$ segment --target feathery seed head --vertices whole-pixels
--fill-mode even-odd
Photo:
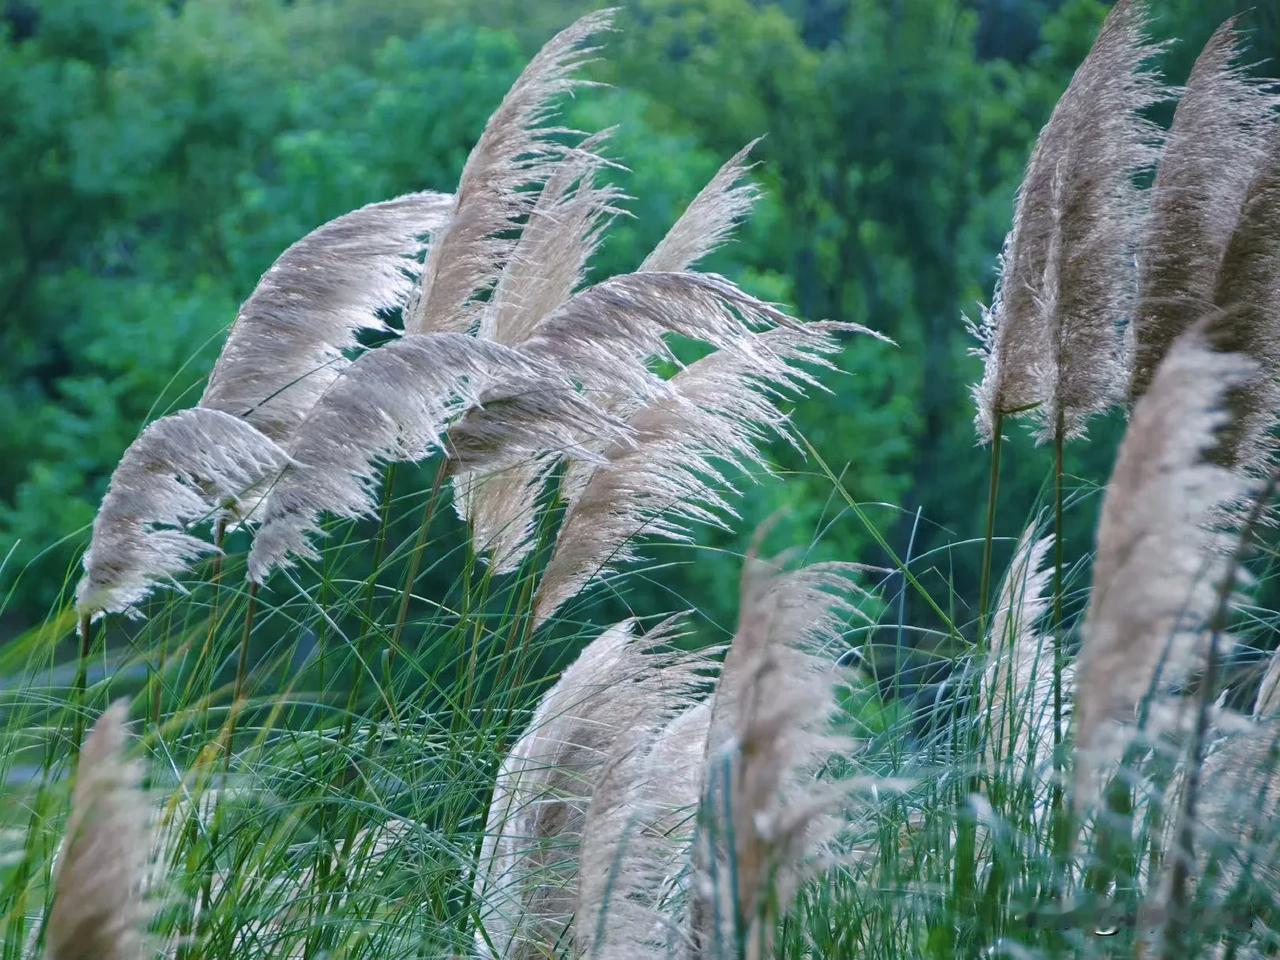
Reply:
[[[375,511],[381,462],[418,461],[440,445],[447,422],[477,400],[485,384],[506,373],[530,381],[538,369],[532,361],[513,350],[462,334],[409,335],[370,351],[351,364],[323,396],[297,430],[289,450],[294,462],[270,489],[260,510],[261,522],[249,559],[249,579],[258,584],[293,554],[316,560],[317,555],[309,539],[318,532],[323,511],[350,518],[368,515]]]
[[[75,593],[80,614],[124,612],[139,617],[138,605],[158,583],[169,582],[198,558],[216,550],[215,546],[187,532],[187,527],[212,517],[228,502],[237,502],[275,477],[289,461],[285,452],[248,422],[214,409],[194,408],[155,421],[131,444],[114,472],[94,524],[90,546],[83,558],[84,574]]]
[[[760,196],[759,186],[745,179],[753,166],[746,159],[760,140],[756,138],[726,162],[695,198],[639,268],[639,272],[661,272],[670,273],[687,271],[729,239],[737,226],[752,210]]]
[[[818,564],[790,573],[750,556],[744,574],[739,629],[728,651],[714,698],[706,750],[706,764],[697,832],[688,930],[694,957],[771,957],[773,923],[811,870],[835,827],[831,814],[841,806],[846,790],[814,783],[813,778],[828,756],[849,746],[829,732],[829,721],[836,712],[835,689],[840,677],[831,651],[847,617],[856,610],[851,603],[853,567],[843,564]]]
[[[690,540],[688,526],[695,523],[723,525],[723,517],[735,515],[727,497],[736,492],[724,474],[725,464],[746,470],[769,470],[758,447],[769,435],[789,436],[788,417],[779,407],[780,398],[800,393],[817,383],[803,366],[830,367],[827,356],[841,349],[833,334],[848,329],[864,332],[863,328],[831,323],[783,326],[735,340],[733,349],[722,349],[688,366],[668,382],[666,393],[637,410],[630,419],[631,439],[605,451],[605,464],[592,468],[572,466],[564,484],[569,507],[537,594],[534,620],[540,623],[592,581],[636,556],[635,538],[642,534],[680,542]]]
[[[285,443],[321,395],[342,372],[345,352],[358,346],[358,333],[387,329],[379,313],[402,307],[411,290],[426,236],[444,225],[451,197],[425,191],[366,206],[326,223],[289,247],[269,269],[242,306],[202,397],[200,405],[244,418],[276,442]]]
[[[1146,39],[1147,11],[1142,0],[1120,0],[1107,18],[1088,57],[1079,68],[1038,139],[1019,192],[1013,225],[1002,256],[1002,275],[992,309],[985,312],[978,332],[985,376],[975,389],[979,438],[990,441],[998,417],[1036,411],[1045,435],[1052,436],[1061,425],[1067,437],[1080,435],[1088,418],[1110,406],[1123,390],[1128,374],[1122,330],[1134,294],[1133,253],[1144,219],[1135,177],[1155,163],[1159,130],[1141,115],[1149,106],[1165,98],[1164,89],[1146,65],[1160,48]]]
[[[1130,392],[1134,400],[1147,389],[1162,358],[1180,334],[1194,324],[1217,300],[1228,250],[1238,229],[1244,204],[1274,136],[1274,96],[1260,84],[1246,77],[1239,63],[1241,37],[1232,18],[1217,31],[1200,54],[1176,110],[1153,187],[1149,223],[1139,254],[1141,284],[1134,320],[1135,353]],[[1232,298],[1233,288],[1221,291]]]
[[[136,960],[144,955],[143,932],[145,921],[142,887],[148,850],[145,821],[147,806],[137,787],[140,772],[124,758],[127,710],[122,701],[107,709],[91,729],[81,752],[70,814],[54,880],[54,900],[46,931],[48,960]]]
[[[987,763],[993,767],[1002,761],[1014,764],[1015,772],[1026,769],[1033,756],[1041,763],[1051,756],[1053,744],[1053,649],[1036,625],[1048,607],[1046,592],[1053,572],[1044,565],[1053,543],[1052,535],[1037,539],[1034,523],[1024,532],[1013,557],[993,615],[988,639],[989,661],[982,678],[976,716],[989,719],[992,726],[984,751]]]
[[[555,168],[554,163],[563,153],[552,138],[559,130],[548,125],[554,99],[586,84],[574,76],[595,50],[586,45],[593,36],[609,28],[614,12],[607,10],[585,16],[550,40],[526,67],[487,124],[463,168],[448,221],[427,255],[420,285],[407,311],[405,329],[410,333],[468,331],[482,309],[475,298],[493,287],[513,249],[507,235],[529,211],[536,195],[527,188],[543,183]]]
[[[1100,770],[1120,757],[1142,701],[1183,680],[1200,661],[1208,624],[1234,536],[1222,523],[1230,508],[1245,498],[1250,486],[1245,476],[1208,460],[1216,432],[1228,421],[1222,405],[1228,390],[1252,374],[1252,365],[1245,357],[1212,351],[1203,322],[1184,334],[1169,352],[1146,393],[1136,405],[1103,501],[1092,587],[1078,663],[1078,692],[1076,704],[1077,808],[1087,808],[1096,798]],[[1149,738],[1160,731],[1154,719],[1145,731]]]
[[[637,637],[632,620],[616,624],[592,641],[541,700],[527,728],[501,766],[490,810],[476,889],[485,930],[503,958],[539,958],[553,954],[557,944],[573,941],[566,931],[575,906],[583,831],[589,807],[597,792],[609,758],[621,736],[652,718],[673,713],[705,687],[703,655],[676,650],[671,644],[680,636],[678,618],[673,618]]]

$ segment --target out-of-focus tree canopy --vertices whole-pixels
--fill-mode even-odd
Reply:
[[[0,590],[13,590],[5,615],[15,625],[40,618],[75,560],[114,462],[148,418],[195,401],[239,301],[283,247],[319,223],[364,203],[418,188],[450,189],[482,124],[533,49],[590,5],[579,0],[254,0],[9,0],[0,11],[0,412]],[[849,376],[827,378],[834,394],[798,406],[797,425],[859,500],[896,505],[869,509],[896,548],[922,550],[944,538],[976,536],[985,492],[985,458],[974,446],[967,386],[977,375],[961,316],[989,297],[996,258],[1030,143],[1106,13],[1098,0],[628,0],[595,75],[613,86],[580,94],[567,113],[584,130],[620,123],[613,150],[632,172],[621,175],[635,216],[615,228],[598,264],[601,274],[633,268],[722,159],[756,136],[767,199],[740,237],[707,265],[808,316],[865,322],[897,340],[898,349],[861,340],[840,361]],[[740,535],[708,534],[708,542],[739,550],[755,524],[784,506],[783,535],[834,557],[878,560],[865,528],[836,514],[830,482],[785,446],[776,459],[799,474],[754,488],[745,501]],[[1220,19],[1241,10],[1259,61],[1278,53],[1276,8],[1237,0],[1160,0],[1158,32],[1182,38],[1166,59],[1176,82]],[[664,588],[713,613],[733,609],[735,562],[686,564],[664,578]],[[1044,475],[1045,463],[1021,440],[1011,450],[1006,533],[1014,530]],[[967,584],[971,569],[946,572]]]

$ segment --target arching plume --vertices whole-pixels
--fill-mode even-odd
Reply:
[[[501,766],[489,814],[476,890],[485,932],[503,960],[532,960],[553,955],[573,942],[569,922],[575,906],[581,838],[588,807],[605,770],[606,761],[619,738],[639,724],[666,713],[691,700],[703,686],[704,657],[675,649],[670,644],[680,636],[677,622],[671,619],[637,638],[632,620],[615,625],[591,643],[542,699],[528,727]],[[482,955],[492,955],[482,938],[477,938]]]
[[[683,953],[684,876],[688,866],[711,710],[709,701],[687,706],[687,698],[671,698],[657,704],[615,743],[592,798],[583,830],[577,898],[574,919],[574,941],[581,956],[597,960],[658,960]]]
[[[584,280],[588,265],[610,220],[619,212],[616,205],[624,198],[619,188],[595,182],[600,172],[609,163],[598,152],[613,131],[605,131],[589,139],[566,155],[553,169],[486,306],[480,328],[480,336],[510,346],[519,346],[533,335],[541,321],[566,302]]]
[[[426,235],[443,225],[451,202],[449,196],[425,191],[371,204],[326,223],[289,247],[263,276],[241,308],[205,390],[200,405],[244,418],[275,441],[284,443],[345,365],[344,352],[358,346],[358,333],[387,329],[379,314],[402,306],[410,293]]]
[[[1251,374],[1251,364],[1243,357],[1211,351],[1202,324],[1180,338],[1161,365],[1150,388],[1136,406],[1104,498],[1091,593],[1079,658],[1076,705],[1077,807],[1086,808],[1097,798],[1098,774],[1118,757],[1131,736],[1141,702],[1181,681],[1203,661],[1206,625],[1216,604],[1216,594],[1235,536],[1220,526],[1226,509],[1246,495],[1248,485],[1241,475],[1205,458],[1227,417],[1222,407],[1227,390]],[[1159,732],[1155,719],[1145,728],[1148,738]]]
[[[1264,472],[1274,459],[1273,427],[1280,404],[1280,300],[1280,131],[1272,123],[1266,159],[1261,163],[1249,188],[1238,224],[1227,246],[1215,293],[1215,302],[1221,313],[1212,330],[1215,347],[1249,357],[1257,366],[1252,376],[1229,395],[1232,421],[1224,432],[1215,455],[1223,464],[1238,466],[1252,472]]]
[[[595,187],[589,182],[603,162],[594,152],[603,135],[586,142],[557,167],[542,194],[482,321],[482,331],[507,344],[526,342],[547,316],[568,300],[598,242],[600,225],[620,196],[616,190]],[[491,553],[496,572],[513,570],[532,546],[536,500],[557,457],[553,454],[510,467],[490,477],[463,476],[456,485],[462,512],[473,520],[478,547]],[[728,161],[697,197],[642,266],[639,272],[680,274],[727,239],[737,222],[748,213],[759,193],[754,185],[740,182],[750,168],[745,161],[753,142]],[[530,346],[544,356],[555,356],[571,338],[585,340],[598,334],[583,321],[585,311],[581,309],[558,321],[556,330]],[[665,345],[653,339],[654,330],[639,330],[648,342],[613,359],[635,365],[634,375],[642,384],[650,382],[643,365],[650,355],[665,352]],[[610,310],[626,304],[627,282],[620,280],[585,295],[577,307],[591,309],[608,300]],[[599,452],[618,440],[616,430],[598,430],[589,421],[578,430],[581,442]],[[607,412],[626,405],[624,399],[610,395],[606,377],[597,377],[591,392],[595,404]],[[723,289],[723,282],[675,281],[684,293]],[[737,289],[731,287],[729,305],[740,303],[752,314],[766,314],[765,305],[740,299]],[[659,318],[658,337],[668,321]],[[600,354],[596,359],[606,364],[610,357]],[[640,319],[652,319],[651,311]]]
[[[567,372],[592,395],[601,390],[612,402],[619,397],[624,406],[665,393],[664,384],[649,371],[647,363],[654,358],[674,359],[664,337],[672,333],[722,348],[734,348],[754,331],[775,326],[794,327],[799,323],[775,306],[748,295],[730,281],[716,275],[689,273],[637,273],[612,277],[577,294],[543,323],[536,335],[524,344],[526,352]]]
[[[501,398],[487,396],[447,434],[447,452],[460,470],[454,477],[455,502],[460,515],[471,520],[477,550],[487,550],[495,573],[505,573],[515,568],[533,545],[537,498],[548,474],[560,457],[567,456],[589,463],[603,462],[596,441],[625,443],[629,433],[625,423],[601,410],[567,382],[551,382],[514,396],[519,378],[507,377],[499,391]]]
[[[408,333],[466,331],[477,318],[477,295],[491,288],[512,251],[512,241],[506,236],[529,210],[536,195],[527,189],[545,181],[560,150],[552,138],[560,131],[548,125],[554,99],[586,84],[573,76],[595,50],[585,46],[592,36],[610,27],[613,11],[601,11],[583,17],[549,41],[521,74],[485,127],[462,171],[447,224],[433,242],[424,265],[421,284],[408,311],[405,328]]]
[[[483,385],[498,376],[514,376],[534,390],[538,367],[515,351],[462,334],[437,334],[405,337],[364,354],[344,371],[299,427],[289,451],[295,462],[274,482],[258,512],[261,524],[249,558],[249,578],[259,584],[292,554],[312,559],[318,556],[309,541],[324,511],[352,519],[375,512],[380,462],[418,460],[442,444],[441,434],[450,419],[475,400]]]
[[[487,307],[481,323],[481,336],[513,347],[524,343],[548,315],[561,306],[585,277],[586,268],[621,195],[615,188],[597,185],[594,180],[605,162],[595,151],[609,135],[605,133],[585,142],[561,161],[548,180]],[[472,522],[477,551],[490,553],[495,573],[505,573],[517,566],[531,544],[536,502],[547,473],[561,453],[594,456],[581,442],[585,437],[600,441],[618,438],[618,425],[577,393],[567,380],[560,395],[519,393],[519,384],[499,383],[486,390],[476,414],[449,438],[458,449],[474,443],[476,431],[508,433],[503,415],[537,419],[560,430],[563,442],[554,447],[534,451],[454,475],[455,501],[461,515]],[[578,416],[564,409],[576,405]]]
[[[1013,557],[992,618],[988,642],[989,662],[982,678],[975,717],[990,718],[984,757],[991,767],[1010,762],[1016,771],[1025,770],[1034,757],[1041,764],[1050,757],[1053,743],[1053,647],[1036,626],[1049,605],[1045,594],[1053,573],[1044,564],[1054,541],[1051,535],[1037,539],[1034,524],[1024,532]]]
[[[750,213],[760,195],[758,186],[746,179],[751,167],[746,158],[759,142],[758,138],[748,144],[725,163],[691,203],[639,268],[641,272],[682,272],[691,269],[694,265],[728,240],[738,223]]]
[[[142,941],[146,917],[143,902],[143,882],[149,847],[146,832],[147,803],[138,788],[139,770],[124,758],[126,707],[122,701],[111,706],[92,727],[81,752],[71,811],[54,880],[54,899],[46,930],[47,960],[135,960],[148,954]]]
[[[1237,227],[1246,196],[1269,147],[1274,99],[1260,84],[1247,78],[1238,63],[1241,37],[1232,18],[1215,33],[1197,60],[1174,116],[1152,192],[1149,225],[1140,250],[1140,294],[1134,322],[1135,353],[1130,392],[1135,399],[1147,389],[1161,360],[1179,335],[1195,323],[1214,303],[1228,245]]]
[[[82,615],[119,612],[140,615],[137,605],[157,584],[169,582],[199,557],[217,550],[216,546],[188,532],[187,527],[213,517],[227,502],[236,501],[277,474],[289,460],[283,450],[248,422],[214,409],[194,408],[152,422],[128,448],[114,472],[94,524],[90,546],[83,558],[84,574],[76,590],[77,608]]]
[[[534,620],[540,623],[592,581],[636,556],[635,538],[644,534],[677,541],[689,541],[688,526],[693,523],[724,524],[722,517],[735,515],[726,497],[735,492],[723,473],[725,463],[747,470],[769,469],[756,446],[771,434],[787,435],[787,419],[777,402],[816,381],[798,365],[831,366],[824,358],[840,348],[833,334],[844,329],[866,332],[863,328],[830,322],[778,328],[737,341],[737,348],[718,351],[690,365],[667,383],[667,393],[640,409],[628,421],[634,439],[606,450],[606,463],[592,470],[572,471],[565,484],[570,505],[537,594]]]
[[[744,576],[738,631],[726,657],[715,697],[706,750],[706,773],[698,822],[689,918],[690,957],[719,959],[772,957],[773,925],[817,861],[835,829],[834,815],[847,792],[835,784],[815,783],[813,778],[830,755],[848,750],[848,743],[832,735],[828,724],[836,712],[835,688],[840,678],[831,651],[852,608],[849,565],[819,564],[788,574],[750,557]]]
[[[978,431],[983,442],[990,441],[998,417],[1035,410],[1046,434],[1054,435],[1061,415],[1065,436],[1079,435],[1090,416],[1107,408],[1123,393],[1128,379],[1120,328],[1129,311],[1136,282],[1131,263],[1144,218],[1134,177],[1152,165],[1157,155],[1158,130],[1141,116],[1146,108],[1164,98],[1164,89],[1145,66],[1159,48],[1146,40],[1147,14],[1143,0],[1119,0],[1039,137],[1020,188],[1013,226],[1002,256],[1002,275],[994,302],[977,332],[986,370],[975,392]]]
[[[540,487],[541,472],[550,469],[557,453],[569,451],[578,459],[599,459],[607,449],[630,447],[627,431],[618,429],[619,421],[631,415],[646,399],[670,395],[670,387],[650,371],[648,363],[657,356],[673,359],[665,338],[671,332],[730,350],[749,340],[754,330],[775,325],[795,326],[797,322],[772,305],[750,296],[722,277],[689,273],[653,273],[616,276],[582,291],[545,319],[520,350],[543,365],[561,371],[567,380],[584,388],[583,395],[597,410],[591,417],[558,421],[566,434],[559,446],[543,448],[552,455],[528,464],[528,472],[496,477],[495,498],[506,484],[523,498],[477,518],[478,542],[494,544],[499,571],[513,568],[532,546],[533,502]],[[487,391],[484,406],[471,412],[454,433],[480,433],[503,427],[489,422],[496,418],[540,418],[542,398],[501,383]]]

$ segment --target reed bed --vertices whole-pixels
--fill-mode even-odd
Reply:
[[[422,192],[369,205],[320,227],[285,251],[241,308],[199,406],[154,421],[122,455],[63,610],[0,652],[0,940],[4,958],[407,958],[761,960],[780,958],[1266,957],[1280,952],[1278,615],[1261,605],[1274,577],[1276,343],[1280,343],[1280,135],[1272,93],[1240,72],[1241,39],[1230,22],[1212,38],[1183,91],[1156,76],[1144,3],[1119,0],[1036,145],[1017,204],[994,302],[978,326],[977,440],[991,445],[991,502],[952,554],[983,553],[980,597],[932,595],[789,417],[794,403],[819,403],[844,351],[892,348],[870,330],[836,320],[803,321],[697,265],[727,240],[758,198],[747,146],[724,165],[633,274],[592,278],[591,259],[628,201],[607,131],[566,131],[556,119],[561,98],[589,90],[586,71],[611,26],[609,11],[587,16],[548,42],[495,111],[450,193]],[[848,520],[865,524],[892,566],[771,554],[768,525],[743,558],[737,626],[709,623],[691,597],[677,609],[630,609],[627,582],[698,555],[700,529],[737,526],[739,496],[778,467],[780,450],[807,457]],[[939,671],[926,681],[874,673],[883,636],[903,633],[881,591],[888,576],[921,593],[947,627]],[[1045,493],[1019,531],[996,530],[1002,435],[1022,416],[1048,444]],[[1094,416],[1127,405],[1128,427],[1113,470],[1075,500],[1065,495],[1063,453]],[[1095,552],[1067,556],[1062,514],[1101,501]],[[1150,106],[1179,99],[1168,134],[1147,119]]]

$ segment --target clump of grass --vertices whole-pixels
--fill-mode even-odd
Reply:
[[[602,580],[617,591],[660,540],[690,547],[700,525],[733,525],[736,478],[773,469],[763,444],[778,437],[807,452],[890,557],[898,554],[790,420],[786,406],[821,388],[854,324],[802,321],[696,266],[749,212],[757,196],[745,149],[727,161],[636,272],[588,283],[590,260],[627,197],[602,181],[608,134],[569,134],[554,122],[557,98],[589,86],[579,75],[610,15],[591,14],[548,42],[497,108],[451,194],[421,193],[371,205],[321,227],[285,252],[242,308],[200,407],[153,423],[123,456],[95,527],[76,604],[0,652],[1,778],[0,879],[3,957],[164,956],[635,958],[1223,956],[1265,955],[1280,946],[1274,657],[1257,691],[1226,669],[1242,636],[1276,619],[1242,599],[1270,510],[1279,249],[1273,99],[1237,70],[1238,39],[1230,22],[1210,41],[1187,86],[1152,187],[1139,186],[1160,140],[1143,111],[1168,91],[1150,71],[1144,5],[1121,0],[1039,139],[1018,202],[997,300],[987,318],[978,430],[994,447],[977,637],[925,682],[865,677],[841,666],[874,641],[881,605],[856,563],[797,566],[746,557],[737,630],[654,609],[607,628],[568,620],[569,605]],[[1067,565],[1062,538],[1064,442],[1125,394],[1138,399],[1103,501],[1096,554]],[[1055,446],[1047,504],[1035,503],[993,607],[989,608],[1002,421],[1032,411]],[[1076,662],[1068,591],[1091,570]],[[366,349],[358,337],[401,308],[405,332]],[[706,354],[663,378],[654,360],[675,360],[683,337]],[[122,759],[127,712],[140,715],[139,763]],[[961,640],[961,630],[904,562],[897,566]],[[64,664],[54,641],[80,624],[79,659]],[[1054,537],[1041,532],[1041,508],[1053,508]]]

